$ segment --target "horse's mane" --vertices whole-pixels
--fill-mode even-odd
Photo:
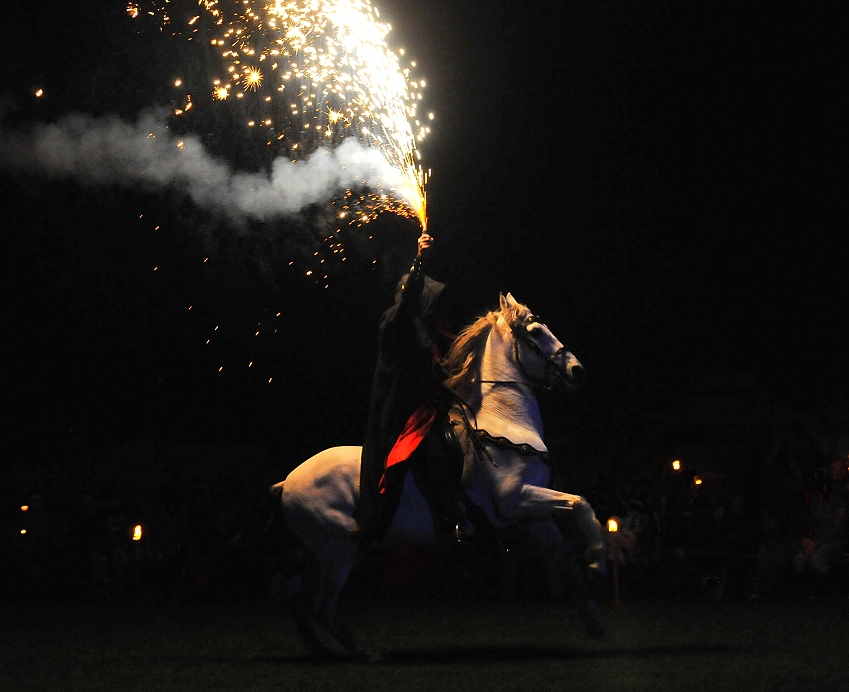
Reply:
[[[463,329],[452,343],[441,364],[446,374],[446,379],[442,382],[445,387],[461,396],[469,396],[473,393],[472,386],[477,378],[480,366],[480,358],[492,326],[496,323],[499,313],[489,312],[477,318]]]
[[[503,312],[499,311],[489,311],[464,328],[453,342],[441,364],[446,374],[443,385],[460,396],[466,398],[466,402],[474,406],[481,390],[475,386],[479,378],[480,358],[491,330]],[[518,304],[504,316],[511,325],[518,317],[531,313],[526,306]]]

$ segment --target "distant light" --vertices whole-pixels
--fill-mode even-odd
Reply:
[[[29,506],[25,504],[23,505],[21,505],[20,509],[22,512],[26,512],[29,511]]]
[[[143,532],[142,527],[139,523],[133,527],[132,534],[132,540],[137,541],[141,540]]]
[[[25,535],[27,532],[27,530],[25,529],[21,529],[20,532],[21,535]]]
[[[694,476],[693,479],[693,483],[696,485],[700,485],[704,482],[703,481],[699,476]]]
[[[610,517],[607,522],[607,528],[608,532],[613,533],[618,532],[618,520],[614,517]]]
[[[680,471],[681,469],[681,461],[678,459],[676,459],[672,461],[672,469],[675,471]]]
[[[45,94],[44,93],[43,89],[39,88],[34,92],[35,97],[39,98],[43,96]]]

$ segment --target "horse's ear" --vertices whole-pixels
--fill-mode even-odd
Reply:
[[[505,313],[509,310],[514,308],[518,305],[517,301],[513,298],[512,293],[508,292],[506,298],[503,294],[499,294],[500,305],[502,313]]]

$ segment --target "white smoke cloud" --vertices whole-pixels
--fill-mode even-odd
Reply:
[[[281,158],[274,161],[270,173],[233,172],[225,162],[210,155],[196,136],[175,136],[167,128],[161,115],[150,112],[132,124],[113,116],[96,118],[80,114],[69,115],[52,124],[40,125],[25,133],[0,130],[0,170],[40,173],[57,178],[72,178],[85,185],[171,187],[185,190],[199,207],[222,212],[235,221],[250,219],[261,221],[296,214],[308,205],[328,200],[348,187],[361,184],[399,195],[404,187],[401,173],[391,166],[381,153],[350,138],[334,149],[317,149],[308,160],[295,162]]]

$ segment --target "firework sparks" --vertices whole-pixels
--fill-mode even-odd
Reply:
[[[305,160],[321,147],[334,148],[350,138],[367,148],[378,149],[390,166],[393,178],[359,181],[366,193],[345,191],[344,204],[360,222],[371,220],[384,210],[416,218],[425,229],[427,224],[425,185],[428,179],[419,162],[418,146],[430,132],[429,125],[418,118],[424,80],[411,80],[412,63],[402,67],[399,56],[388,47],[387,37],[392,28],[380,20],[378,11],[366,0],[274,0],[266,3],[249,0],[196,0],[194,11],[186,11],[182,25],[177,20],[177,3],[166,0],[153,0],[148,14],[155,17],[162,31],[167,26],[174,35],[194,42],[206,35],[206,44],[221,55],[220,73],[213,75],[207,85],[185,83],[181,106],[173,112],[182,118],[189,116],[190,89],[209,89],[216,104],[236,102],[227,98],[233,93],[246,114],[245,125],[256,131],[259,124],[275,154],[292,161]],[[127,7],[131,17],[142,15],[135,1]]]
[[[256,68],[246,68],[245,71],[243,81],[245,91],[249,89],[256,91],[258,87],[262,84],[263,76],[260,70]]]

